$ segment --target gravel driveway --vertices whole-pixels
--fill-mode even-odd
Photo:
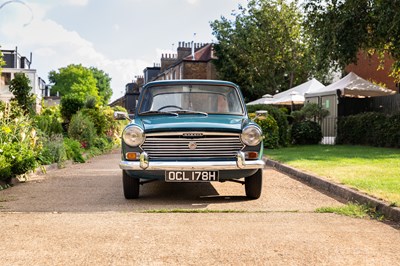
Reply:
[[[288,265],[324,264],[333,265],[400,265],[400,232],[398,227],[374,220],[350,218],[332,214],[314,213],[316,208],[326,206],[337,206],[343,204],[335,199],[271,169],[266,169],[262,198],[251,201],[246,199],[243,186],[236,183],[190,184],[169,184],[161,182],[150,183],[141,188],[141,199],[128,201],[122,195],[121,172],[118,168],[119,152],[98,157],[85,164],[77,164],[36,177],[30,181],[0,192],[0,220],[2,231],[0,250],[2,257],[0,265],[200,265],[215,263],[225,265]],[[148,213],[147,211],[160,212],[167,209],[204,210],[213,210],[209,213]]]

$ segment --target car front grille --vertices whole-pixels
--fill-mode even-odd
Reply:
[[[189,158],[235,158],[238,151],[242,150],[244,146],[240,138],[240,134],[214,133],[202,133],[184,132],[186,133],[147,134],[145,141],[140,147],[148,154],[149,158],[158,159]]]

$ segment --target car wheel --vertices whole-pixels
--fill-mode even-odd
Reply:
[[[122,171],[123,175],[123,187],[124,195],[126,199],[135,199],[139,197],[139,193],[140,179],[138,178],[132,177],[128,175],[126,171]]]
[[[256,173],[250,176],[245,178],[245,188],[246,196],[251,199],[257,199],[260,197],[262,189],[262,181],[263,169],[259,169]]]

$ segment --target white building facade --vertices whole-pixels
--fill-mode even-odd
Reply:
[[[17,48],[14,50],[2,50],[4,60],[6,64],[2,67],[2,71],[0,81],[0,100],[4,102],[9,102],[13,98],[13,94],[9,90],[10,81],[14,79],[16,73],[24,73],[28,77],[30,81],[30,85],[32,88],[32,92],[36,98],[36,108],[38,112],[40,109],[40,104],[43,96],[46,96],[47,91],[45,81],[39,77],[36,70],[30,68],[31,63],[32,59],[28,60],[28,58],[22,56],[18,53]]]

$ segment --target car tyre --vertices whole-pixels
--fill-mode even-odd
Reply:
[[[256,173],[250,176],[245,178],[245,188],[246,196],[250,199],[258,199],[261,195],[262,187],[262,183],[263,169],[259,169]]]
[[[123,176],[123,187],[124,195],[126,199],[135,199],[139,197],[139,195],[140,179],[138,178],[129,176],[126,171],[122,170]]]

